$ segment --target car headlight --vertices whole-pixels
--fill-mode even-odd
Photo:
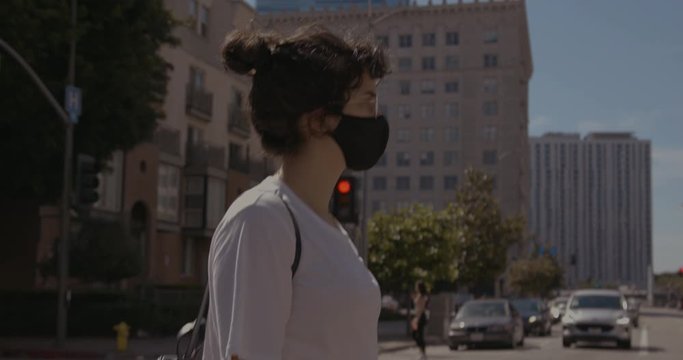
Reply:
[[[532,316],[528,319],[529,323],[534,323],[538,320],[536,316]]]
[[[456,330],[461,330],[465,328],[466,326],[465,322],[458,322],[460,323],[456,323],[451,326],[451,329]]]
[[[560,316],[560,312],[559,309],[555,308],[554,307],[551,311],[551,313],[554,318],[558,318]]]
[[[622,317],[621,317],[616,320],[616,324],[619,325],[625,326],[630,324],[630,319],[628,316],[624,316]]]

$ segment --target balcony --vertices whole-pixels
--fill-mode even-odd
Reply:
[[[161,152],[171,155],[176,156],[180,156],[180,131],[176,129],[162,127],[158,127],[154,134],[154,142],[158,147]]]
[[[191,115],[203,120],[210,121],[212,116],[213,94],[201,89],[194,88],[191,83],[186,86],[186,112]]]
[[[228,131],[233,134],[245,139],[250,137],[251,132],[251,125],[249,119],[249,113],[236,104],[230,104],[228,110]]]
[[[221,170],[225,170],[225,150],[223,147],[211,145],[204,143],[195,144],[189,143],[187,144],[186,165],[190,167],[199,167],[204,168],[209,167]]]

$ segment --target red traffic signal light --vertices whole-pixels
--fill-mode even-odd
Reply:
[[[340,193],[341,194],[347,194],[352,191],[352,186],[350,181],[346,179],[340,179],[337,184],[336,191]]]
[[[683,277],[683,267],[680,267],[678,273],[679,276]]]
[[[356,191],[355,187],[356,179],[349,176],[342,176],[337,182],[334,191],[332,202],[332,213],[341,223],[357,223],[358,219],[356,209]]]

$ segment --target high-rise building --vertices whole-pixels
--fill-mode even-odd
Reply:
[[[629,133],[592,133],[581,139],[579,134],[548,133],[543,136],[531,138],[531,206],[529,224],[536,243],[546,249],[552,249],[565,271],[565,280],[568,286],[578,286],[590,283],[602,285],[634,285],[644,290],[647,284],[648,266],[652,265],[652,231],[650,141],[638,139]]]
[[[370,12],[365,7],[334,11],[306,11],[295,13],[261,14],[255,22],[265,29],[287,34],[305,24],[318,23],[342,35],[370,36],[385,48],[390,57],[392,72],[378,86],[379,111],[387,116],[391,129],[389,144],[385,154],[376,166],[364,174],[357,174],[364,182],[361,218],[369,219],[375,212],[407,207],[414,203],[422,203],[434,209],[441,209],[454,200],[457,187],[463,180],[465,169],[472,167],[485,171],[494,177],[495,192],[505,215],[528,215],[528,83],[533,71],[525,4],[523,0],[442,3],[438,5],[377,7]],[[361,242],[359,246],[362,254],[364,246]]]
[[[256,0],[256,10],[261,13],[293,12],[315,10],[336,10],[353,7],[362,8],[366,8],[369,6],[391,6],[405,3],[405,1],[399,0]]]

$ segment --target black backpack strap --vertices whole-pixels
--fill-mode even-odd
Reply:
[[[286,208],[292,220],[294,227],[296,240],[295,257],[292,266],[291,265],[292,276],[293,278],[297,270],[299,265],[301,254],[301,239],[300,230],[298,224],[294,215],[291,209],[287,203],[280,194],[280,197]]]

